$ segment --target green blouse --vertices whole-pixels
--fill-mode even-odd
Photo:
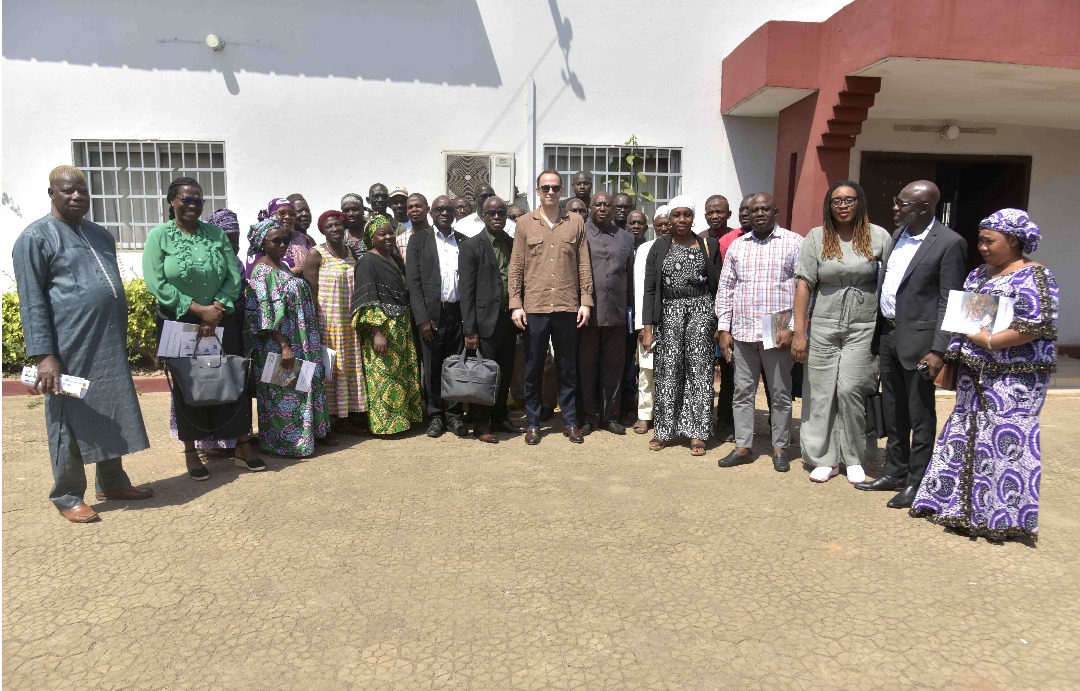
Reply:
[[[203,305],[210,305],[216,300],[225,306],[227,313],[232,313],[241,292],[241,277],[239,267],[227,236],[220,227],[200,221],[196,233],[189,235],[177,227],[173,219],[164,224],[153,228],[148,233],[143,252],[143,272],[148,290],[157,298],[159,305],[179,318],[186,314],[193,302]]]

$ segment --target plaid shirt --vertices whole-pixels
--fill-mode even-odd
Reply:
[[[793,309],[796,282],[795,271],[802,239],[801,235],[777,226],[764,240],[759,240],[753,232],[747,233],[733,241],[727,250],[716,298],[716,311],[718,319],[718,330],[729,332],[735,340],[746,342],[762,341],[761,318],[763,314]]]
[[[396,238],[396,245],[402,258],[403,262],[406,261],[406,253],[409,240],[414,233],[413,227],[406,227]]]

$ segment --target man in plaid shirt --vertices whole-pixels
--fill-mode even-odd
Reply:
[[[754,410],[760,369],[764,366],[772,398],[771,419],[774,470],[785,473],[791,468],[785,450],[790,442],[791,420],[791,373],[793,362],[790,347],[793,333],[791,320],[796,282],[795,272],[802,236],[776,225],[776,209],[772,195],[760,192],[751,199],[749,209],[752,230],[732,242],[726,254],[716,299],[718,322],[716,339],[726,360],[734,363],[734,388],[733,409],[736,449],[719,462],[720,467],[732,467],[752,462],[751,450],[754,424]],[[762,315],[786,311],[770,345],[762,343]]]

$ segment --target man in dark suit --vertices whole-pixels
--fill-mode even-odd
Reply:
[[[477,406],[474,415],[476,422],[474,433],[484,443],[497,443],[494,429],[518,435],[522,430],[508,420],[507,397],[514,365],[517,330],[512,322],[509,304],[508,271],[514,243],[505,231],[508,205],[496,195],[485,200],[480,212],[485,228],[478,234],[462,241],[460,253],[460,288],[465,347],[472,350],[479,350],[483,357],[494,360],[499,366],[500,376],[494,407]]]
[[[419,230],[411,237],[407,247],[406,276],[412,313],[419,332],[427,413],[430,419],[428,437],[439,437],[449,428],[458,436],[466,436],[469,430],[461,419],[462,403],[445,404],[441,397],[441,375],[443,361],[447,356],[461,352],[463,344],[462,317],[459,295],[459,249],[466,236],[453,231],[454,207],[446,195],[435,198],[431,209],[434,226]]]
[[[943,364],[942,357],[951,335],[941,330],[950,290],[960,290],[965,277],[966,241],[935,218],[935,209],[941,195],[935,183],[923,180],[908,184],[893,201],[893,217],[898,227],[893,236],[894,246],[887,265],[880,273],[880,313],[872,349],[878,355],[887,441],[885,472],[878,479],[857,484],[857,489],[898,492],[886,505],[891,508],[910,508],[930,460],[936,431],[935,389],[933,381]]]

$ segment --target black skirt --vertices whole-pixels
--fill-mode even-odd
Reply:
[[[173,401],[176,412],[177,436],[182,441],[195,441],[210,438],[229,439],[250,433],[252,424],[251,386],[249,381],[249,388],[236,402],[209,406],[189,406],[184,401],[183,395],[178,391],[173,391]],[[220,325],[224,331],[221,341],[223,352],[228,355],[247,355],[243,348],[243,328],[244,316],[242,306],[238,305],[232,314],[226,314]],[[156,333],[159,343],[165,320],[169,320],[198,325],[202,321],[190,311],[178,319],[163,312],[159,307],[156,316]]]

